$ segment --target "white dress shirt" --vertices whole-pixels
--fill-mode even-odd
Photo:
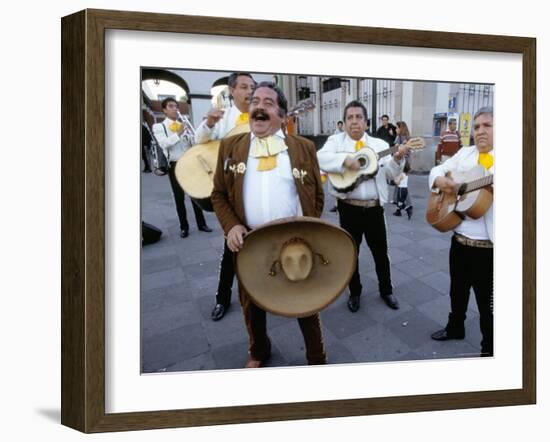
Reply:
[[[162,123],[157,123],[153,125],[153,133],[164,154],[169,162],[177,161],[181,156],[190,146],[190,144],[186,137],[182,137],[177,134],[177,132],[173,132],[170,128],[170,125],[175,122],[166,116]]]
[[[255,137],[251,132],[251,143],[243,185],[243,196],[246,224],[253,229],[260,225],[277,219],[294,216],[299,216],[303,214],[293,175],[288,151],[282,151],[277,156],[277,165],[274,169],[266,171],[258,171],[259,158],[252,157],[252,143]],[[274,135],[284,139],[284,133],[280,130]]]
[[[398,163],[389,155],[379,160],[379,170],[376,176],[372,179],[365,181],[352,191],[348,193],[338,193],[331,185],[330,190],[331,194],[341,199],[357,199],[362,200],[375,199],[379,199],[381,205],[387,203],[388,199],[387,178],[394,179],[400,174],[404,166],[404,158]],[[333,135],[328,138],[324,146],[317,153],[320,169],[329,173],[341,173],[345,171],[344,164],[345,160],[356,153],[355,147],[356,141],[349,137],[347,133],[342,133]],[[389,148],[389,144],[380,139],[365,134],[361,139],[365,144],[376,152],[380,152]]]
[[[195,137],[195,143],[202,143],[223,138],[236,126],[236,119],[243,113],[233,104],[229,109],[225,111],[223,116],[212,128],[208,127],[206,119],[202,121],[196,130]]]
[[[448,172],[465,172],[478,165],[479,156],[479,152],[476,146],[465,146],[458,150],[456,154],[450,158],[444,163],[432,169],[429,176],[429,187],[432,192],[438,192],[438,189],[433,189],[435,178],[444,176]],[[458,227],[454,231],[472,239],[490,239],[492,242],[494,237],[493,228],[493,204],[483,216],[476,220],[466,217]],[[489,169],[489,173],[494,174],[494,165]],[[489,153],[493,154],[493,149]]]

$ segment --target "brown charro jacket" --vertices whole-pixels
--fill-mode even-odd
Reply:
[[[243,194],[244,173],[238,173],[243,170],[242,162],[245,166],[249,155],[250,139],[250,134],[246,133],[223,139],[220,145],[216,170],[214,177],[214,186],[211,196],[212,203],[217,217],[226,235],[235,225],[240,224],[248,227],[245,217]],[[296,175],[294,180],[304,216],[320,217],[323,209],[324,196],[315,146],[312,142],[302,137],[288,134],[285,139],[292,169]],[[296,177],[299,173],[301,177]]]

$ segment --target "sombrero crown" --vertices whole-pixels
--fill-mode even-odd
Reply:
[[[309,217],[294,217],[277,220],[263,225],[255,229],[245,237],[243,249],[237,254],[236,269],[240,283],[256,304],[265,310],[275,314],[290,317],[304,317],[320,311],[334,301],[343,291],[349,282],[356,266],[356,246],[350,235],[342,229],[328,222]]]

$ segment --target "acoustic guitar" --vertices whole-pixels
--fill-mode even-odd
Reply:
[[[361,165],[359,170],[352,170],[346,169],[341,173],[328,173],[329,180],[335,190],[341,193],[347,193],[352,191],[363,182],[372,178],[377,175],[379,167],[378,163],[380,159],[386,156],[391,155],[398,151],[399,146],[394,146],[382,151],[377,152],[367,146],[362,148],[354,154],[350,155],[353,159],[357,159]],[[408,147],[411,151],[425,149],[425,140],[419,136],[408,140],[404,145]]]
[[[175,170],[175,175],[178,182],[181,187],[194,201],[203,210],[212,212],[213,208],[210,196],[213,189],[213,182],[221,140],[208,141],[207,143],[197,144],[188,149],[180,158],[177,162]],[[315,108],[315,104],[311,100],[307,100],[294,107],[288,112],[287,116],[295,116],[311,110]],[[228,138],[235,135],[250,132],[250,124],[242,124],[233,128],[224,138]]]
[[[432,193],[429,199],[426,214],[426,219],[429,224],[440,232],[446,232],[454,229],[463,221],[466,216],[473,219],[477,219],[484,215],[491,206],[493,202],[493,175],[488,173],[486,169],[482,166],[476,166],[467,172],[461,173],[456,172],[452,174],[449,172],[446,176],[461,184],[456,194],[448,194],[443,192],[437,193]]]

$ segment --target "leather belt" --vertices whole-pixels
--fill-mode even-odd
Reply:
[[[480,248],[493,248],[493,244],[492,241],[488,240],[484,240],[472,239],[460,234],[456,233],[455,232],[454,237],[458,243],[466,246]]]
[[[342,199],[341,201],[347,204],[353,205],[354,206],[366,208],[370,208],[380,206],[380,203],[378,199],[361,200],[357,199]]]

